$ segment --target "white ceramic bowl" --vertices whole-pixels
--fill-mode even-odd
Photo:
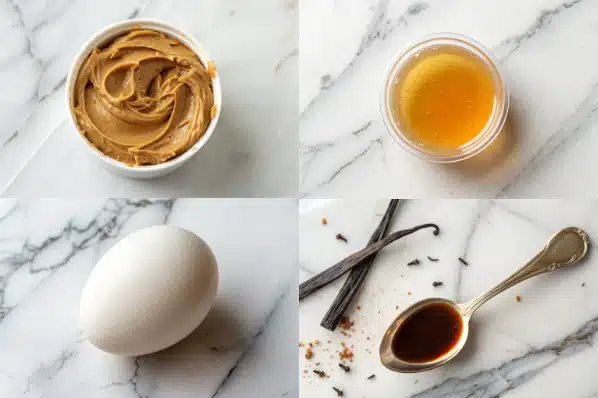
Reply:
[[[111,172],[125,177],[143,179],[155,178],[169,174],[178,169],[187,162],[202,148],[213,134],[222,109],[222,97],[220,81],[218,71],[218,64],[214,62],[216,66],[217,76],[212,81],[214,103],[217,107],[217,112],[204,133],[196,143],[184,153],[162,164],[143,166],[130,166],[115,160],[105,155],[93,146],[79,131],[72,109],[73,92],[77,73],[82,64],[94,48],[100,47],[108,43],[117,37],[135,28],[145,28],[162,32],[180,41],[196,53],[206,68],[211,59],[203,48],[194,38],[175,27],[160,21],[145,19],[139,19],[120,22],[110,25],[96,34],[87,42],[76,56],[68,74],[66,83],[67,93],[67,102],[69,118],[83,146]]]

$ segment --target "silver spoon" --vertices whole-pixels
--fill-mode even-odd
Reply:
[[[587,233],[578,228],[569,227],[553,235],[542,250],[530,261],[502,282],[486,293],[464,304],[458,304],[450,300],[439,298],[428,298],[414,304],[401,313],[392,323],[387,330],[382,340],[379,351],[381,361],[384,366],[391,370],[404,373],[411,373],[429,370],[437,367],[453,359],[461,350],[464,346],[468,337],[469,321],[474,312],[483,304],[498,294],[523,281],[534,276],[576,263],[585,257],[589,248],[589,239]],[[426,307],[434,304],[445,304],[455,310],[461,318],[463,327],[457,343],[447,352],[439,357],[427,362],[407,362],[397,357],[393,351],[392,346],[393,340],[398,331],[407,319]]]

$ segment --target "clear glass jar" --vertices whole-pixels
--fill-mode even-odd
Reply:
[[[380,96],[380,107],[383,119],[387,129],[395,141],[411,154],[432,162],[443,163],[451,163],[466,159],[480,152],[493,142],[500,132],[506,120],[509,106],[509,98],[508,89],[501,75],[497,62],[493,59],[488,50],[479,43],[468,37],[451,33],[440,33],[426,37],[422,40],[410,45],[406,50],[400,53],[393,59],[392,63],[385,76]],[[391,94],[395,84],[402,84],[400,77],[408,66],[410,66],[417,56],[426,50],[448,46],[455,46],[467,51],[484,63],[493,78],[495,98],[493,108],[489,118],[483,129],[472,139],[465,144],[451,150],[436,151],[414,141],[406,132],[400,120],[395,120],[391,107]]]

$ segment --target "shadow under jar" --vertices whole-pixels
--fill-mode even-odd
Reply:
[[[413,45],[395,58],[385,78],[380,101],[382,115],[387,129],[395,140],[407,151],[423,159],[440,163],[450,163],[466,159],[482,151],[498,136],[506,119],[509,103],[508,90],[501,76],[496,63],[482,45],[467,37],[449,33],[432,35]]]

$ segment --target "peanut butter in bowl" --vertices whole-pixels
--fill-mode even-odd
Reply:
[[[99,48],[95,48],[83,62],[76,73],[70,105],[74,120],[79,131],[91,145],[108,157],[129,166],[158,165],[169,161],[188,151],[206,132],[211,122],[218,114],[212,82],[216,70],[210,61],[205,66],[197,54],[182,42],[162,32],[145,28],[134,27]]]

